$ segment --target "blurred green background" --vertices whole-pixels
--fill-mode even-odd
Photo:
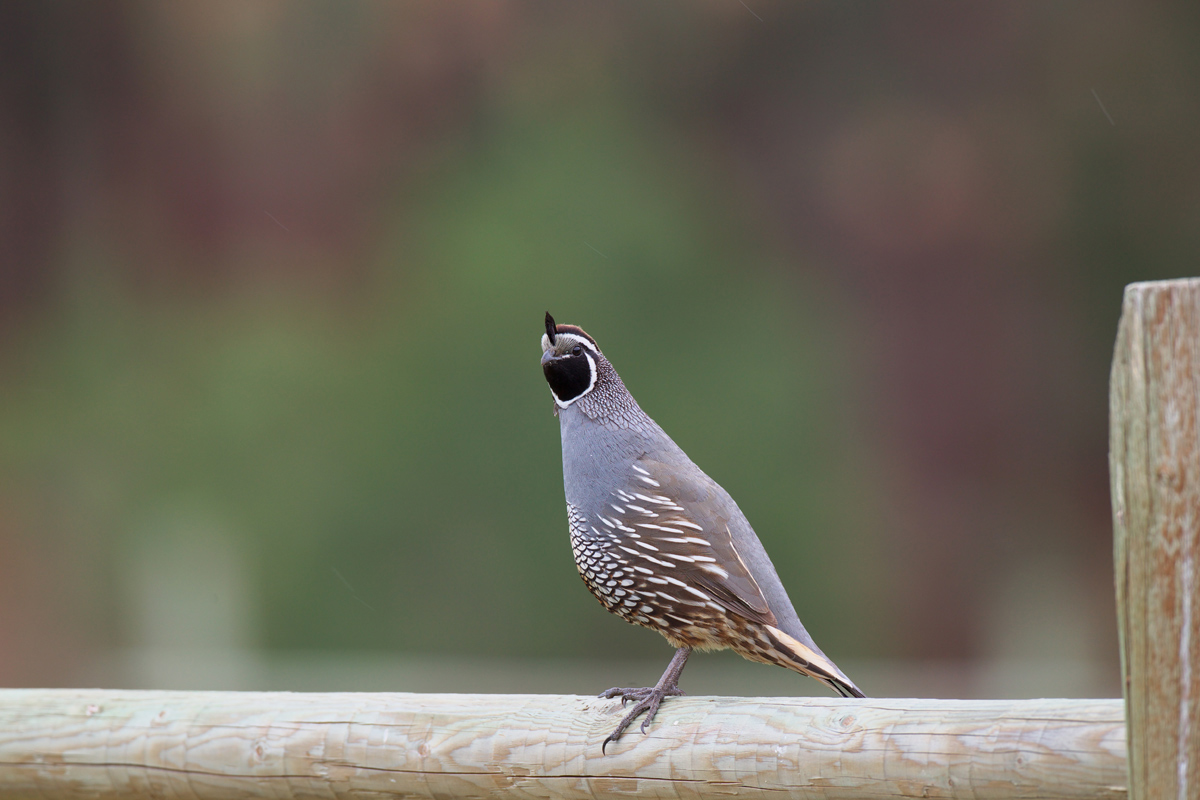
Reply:
[[[592,332],[642,405],[748,513],[813,636],[869,693],[944,696],[1119,695],[1107,478],[1107,372],[1124,283],[1194,274],[1200,224],[1200,28],[1198,7],[1099,2],[912,4],[434,2],[338,4],[255,0],[173,4],[9,2],[0,16],[0,685],[589,692],[656,678],[671,652],[658,636],[608,616],[580,585],[568,547],[557,425],[537,361],[544,311]],[[819,684],[727,654],[695,658],[683,680],[691,692],[823,694]]]

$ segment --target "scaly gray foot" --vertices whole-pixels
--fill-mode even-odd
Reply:
[[[621,697],[623,707],[631,700],[635,701],[635,705],[622,719],[614,731],[602,743],[602,755],[609,743],[616,741],[636,717],[645,712],[646,716],[641,726],[641,731],[645,734],[661,703],[667,696],[680,696],[686,694],[675,685],[661,687],[625,688],[612,688],[600,694],[599,697],[609,699]]]

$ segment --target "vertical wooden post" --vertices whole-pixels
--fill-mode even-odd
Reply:
[[[1200,800],[1200,279],[1132,284],[1126,288],[1111,375],[1110,400],[1110,456],[1117,604],[1127,727],[1130,800]]]

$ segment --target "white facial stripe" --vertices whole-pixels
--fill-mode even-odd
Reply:
[[[562,339],[579,344],[598,355],[599,353],[596,347],[591,341],[584,337],[571,333],[557,333],[555,338],[556,342],[560,339]],[[543,350],[548,349],[548,337],[543,333]]]
[[[565,402],[559,399],[552,390],[552,396],[556,404],[561,408],[565,409],[580,398],[588,394],[595,386],[597,378],[597,371],[596,362],[590,354],[585,352],[585,357],[588,362],[590,370],[590,379],[588,387],[581,393],[575,397]],[[571,334],[558,334],[559,337],[566,336],[571,336]]]

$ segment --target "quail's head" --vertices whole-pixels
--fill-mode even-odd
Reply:
[[[545,319],[545,332],[541,341],[543,353],[541,361],[545,377],[551,389],[557,405],[564,409],[595,388],[598,374],[598,362],[602,357],[594,339],[580,328],[574,325],[556,324],[552,316],[547,312]]]

